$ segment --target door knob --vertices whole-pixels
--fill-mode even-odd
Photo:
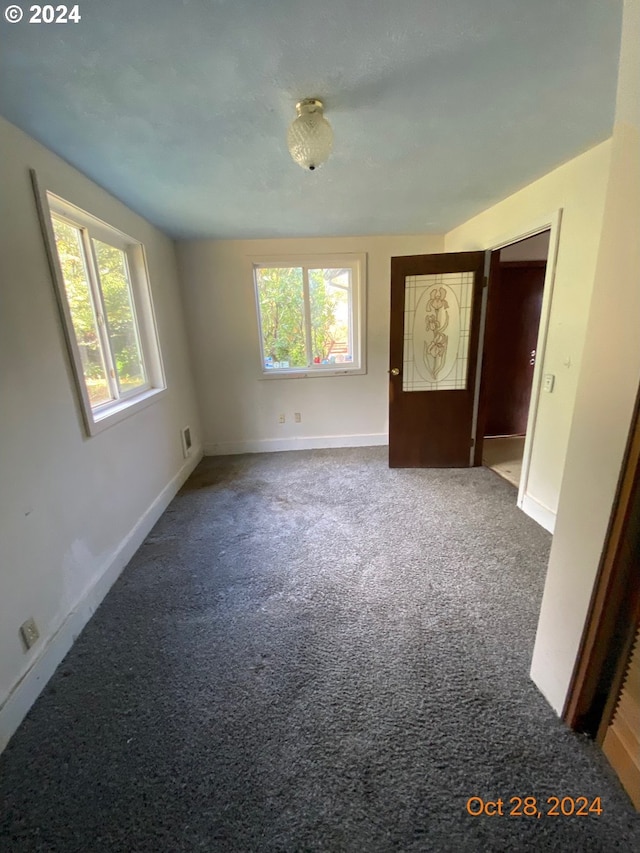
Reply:
[[[395,376],[399,375],[399,371],[400,372],[398,368],[393,368],[388,371],[391,375]]]

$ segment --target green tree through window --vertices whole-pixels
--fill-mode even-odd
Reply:
[[[81,360],[85,384],[92,407],[100,406],[145,385],[147,381],[136,323],[125,251],[97,239],[85,240],[82,229],[56,216],[52,216],[52,224],[70,313]],[[94,277],[97,288],[92,288],[88,266],[94,263]]]
[[[351,364],[353,360],[351,323],[352,293],[352,270],[347,268],[263,267],[256,267],[256,278],[262,337],[262,349],[265,369],[298,369],[339,364]]]
[[[293,368],[307,366],[307,355],[305,341],[305,321],[303,279],[302,268],[262,268],[257,271],[263,345],[263,354],[266,365],[270,365],[284,363]]]
[[[52,221],[58,255],[64,281],[66,294],[74,330],[80,353],[87,392],[92,406],[100,405],[112,399],[108,381],[104,356],[98,328],[98,317],[93,300],[86,268],[79,229],[53,216]]]
[[[95,239],[93,242],[107,319],[109,338],[120,389],[124,393],[145,383],[145,376],[135,322],[125,256],[121,250]]]

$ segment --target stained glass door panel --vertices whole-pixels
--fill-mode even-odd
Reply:
[[[467,386],[469,338],[473,297],[473,272],[463,272],[416,276],[406,276],[405,282],[403,377],[403,392],[450,390],[464,390]]]

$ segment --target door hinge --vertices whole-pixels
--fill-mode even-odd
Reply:
[[[471,448],[475,447],[475,438],[471,438],[470,441],[470,446]]]
[[[488,278],[489,277],[485,276],[483,278],[483,289],[487,287],[488,285]]]

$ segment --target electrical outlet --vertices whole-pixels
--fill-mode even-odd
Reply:
[[[280,414],[279,417],[279,422],[280,424],[284,424],[286,422],[286,418],[285,414]]]
[[[295,423],[301,423],[301,413],[297,412],[295,414],[294,412],[294,417]]]
[[[20,633],[26,650],[30,649],[36,642],[39,638],[39,631],[33,618],[28,618],[20,627]]]

